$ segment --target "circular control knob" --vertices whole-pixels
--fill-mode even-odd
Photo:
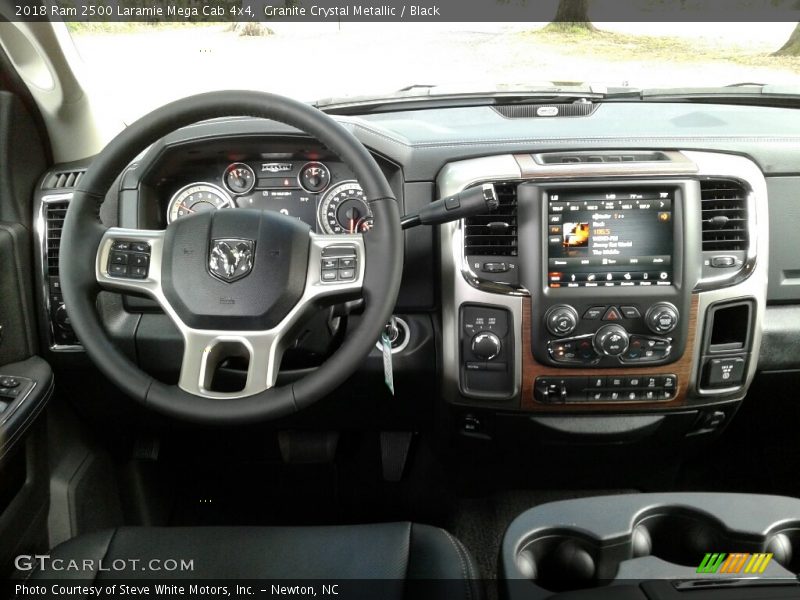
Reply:
[[[70,319],[66,311],[65,305],[62,302],[56,309],[54,313],[54,320],[56,324],[59,328],[66,329],[71,327]]]
[[[472,352],[479,358],[488,361],[493,359],[500,354],[502,347],[501,341],[497,335],[491,332],[482,332],[475,335],[472,340]]]
[[[650,330],[658,334],[665,334],[671,332],[677,325],[679,319],[679,315],[676,307],[668,303],[657,303],[650,307],[645,316],[645,321]]]
[[[574,308],[568,305],[557,305],[550,308],[545,315],[546,325],[549,332],[556,336],[564,336],[573,332],[577,326],[578,322],[578,315]]]
[[[629,339],[627,331],[621,325],[606,325],[597,330],[594,339],[594,343],[595,347],[598,352],[607,356],[618,356],[624,353],[628,349]]]

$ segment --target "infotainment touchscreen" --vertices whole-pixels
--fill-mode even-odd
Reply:
[[[606,189],[599,191],[583,190],[551,191],[548,196],[547,233],[548,263],[548,285],[552,288],[577,287],[672,286],[674,189],[619,190],[611,191]]]

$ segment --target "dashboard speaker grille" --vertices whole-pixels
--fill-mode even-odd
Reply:
[[[598,106],[589,102],[575,102],[572,103],[530,104],[506,105],[502,105],[494,107],[496,111],[505,117],[510,118],[542,118],[565,117],[578,117],[587,116],[593,113]]]
[[[747,250],[749,241],[747,227],[747,192],[741,184],[730,180],[708,180],[701,183],[702,229],[702,247],[704,251],[738,251]]]
[[[56,202],[49,202],[46,206],[45,217],[46,221],[45,225],[46,245],[46,264],[47,274],[51,276],[58,276],[59,272],[59,255],[61,235],[69,201],[58,201]]]
[[[464,242],[466,255],[507,256],[517,256],[517,183],[496,183],[495,188],[499,202],[499,206],[495,211],[477,215],[465,219],[465,235]]]

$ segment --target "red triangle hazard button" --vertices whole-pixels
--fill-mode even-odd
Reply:
[[[620,313],[615,307],[611,306],[605,313],[602,319],[604,321],[617,321],[623,319]]]

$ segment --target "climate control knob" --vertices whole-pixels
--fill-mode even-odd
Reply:
[[[676,307],[669,303],[662,302],[655,304],[649,308],[645,316],[645,321],[647,325],[654,333],[661,334],[665,334],[671,332],[678,325],[679,315]]]
[[[629,337],[627,332],[621,325],[606,325],[597,330],[595,334],[594,341],[595,348],[598,353],[608,356],[618,356],[622,354],[627,350],[629,342]]]
[[[578,315],[574,308],[568,305],[557,305],[550,308],[545,315],[546,325],[549,332],[556,336],[563,336],[568,335],[574,331],[578,323]]]
[[[481,332],[473,336],[471,348],[476,357],[488,361],[497,357],[500,353],[502,348],[502,344],[498,336],[491,332]]]

